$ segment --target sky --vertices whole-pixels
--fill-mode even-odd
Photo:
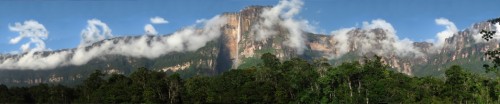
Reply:
[[[14,51],[20,51],[19,47],[24,43],[31,40],[25,38],[16,44],[10,44],[9,40],[18,36],[20,33],[9,30],[9,26],[14,26],[16,22],[22,23],[28,20],[35,20],[44,26],[48,32],[48,36],[45,41],[46,47],[53,50],[77,47],[80,43],[82,30],[86,28],[88,24],[88,20],[97,19],[107,24],[112,31],[113,36],[141,35],[146,33],[144,27],[149,24],[155,27],[158,34],[168,34],[187,26],[195,24],[197,20],[203,19],[207,19],[224,12],[237,12],[247,6],[254,5],[275,5],[280,1],[276,0],[42,0],[24,0],[20,1],[8,0],[0,0],[0,53],[6,53]],[[474,23],[483,21],[493,18],[500,17],[500,0],[304,0],[304,5],[300,13],[297,18],[307,20],[317,28],[315,32],[327,34],[337,29],[350,27],[359,26],[365,21],[370,21],[376,19],[382,19],[392,24],[397,31],[397,35],[401,38],[408,38],[414,41],[424,41],[428,39],[434,39],[437,33],[444,30],[446,28],[435,23],[436,18],[445,18],[452,22],[461,30],[465,29]],[[166,22],[155,24],[149,20],[154,17],[164,18]]]

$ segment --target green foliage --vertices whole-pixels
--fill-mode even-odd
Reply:
[[[278,69],[281,63],[279,59],[275,56],[269,53],[266,53],[262,55],[261,58],[263,60],[264,64],[264,66],[275,69]]]
[[[243,69],[250,68],[263,63],[264,62],[260,59],[256,57],[250,57],[248,58],[243,58],[242,60],[243,64],[242,62],[238,67],[239,69]]]
[[[215,76],[195,76],[190,78],[182,79],[180,74],[174,73],[168,76],[166,72],[150,70],[146,68],[139,68],[128,75],[113,74],[109,75],[96,70],[82,84],[74,88],[57,85],[42,84],[29,87],[7,87],[0,84],[0,103],[7,103],[172,103],[196,103],[284,103],[426,103],[499,103],[500,87],[499,80],[480,76],[471,73],[458,66],[452,66],[445,71],[444,80],[432,77],[412,77],[389,70],[380,57],[368,58],[360,62],[356,61],[344,63],[334,67],[329,64],[327,59],[316,59],[312,63],[299,58],[293,58],[282,62],[272,54],[264,54],[261,58],[263,64],[243,69],[231,70]]]
[[[483,66],[486,70],[487,73],[495,73],[496,77],[496,81],[493,77],[491,80],[486,80],[476,79],[472,81],[475,82],[480,81],[484,83],[478,84],[473,84],[474,91],[476,91],[480,93],[488,93],[488,96],[485,98],[492,98],[490,99],[476,99],[482,102],[486,102],[484,100],[488,103],[487,101],[490,100],[498,101],[500,98],[500,48],[498,48],[494,50],[490,50],[485,53],[485,57],[487,57],[493,63],[493,67],[492,67],[488,64],[484,64]],[[492,40],[494,34],[498,31],[491,31],[483,30],[479,33],[483,34],[482,38],[487,41]],[[492,24],[500,23],[500,18],[495,18],[497,19],[487,20]],[[479,89],[476,87],[480,85],[485,86],[487,86],[486,91],[483,89]],[[475,96],[482,96],[480,95],[472,95]]]
[[[487,73],[493,72],[494,74],[495,72],[499,80],[500,78],[500,47],[499,49],[489,50],[485,53],[485,56],[489,59],[490,59],[493,64],[493,67],[489,67],[491,66],[487,64],[485,64],[482,66],[485,67]],[[488,41],[493,39],[493,35],[497,32],[496,31],[482,30],[481,29],[480,34],[483,34],[482,38]],[[495,19],[489,20],[487,21],[491,23],[492,24],[498,23],[500,22],[500,18]]]

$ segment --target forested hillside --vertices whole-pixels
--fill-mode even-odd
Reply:
[[[444,78],[426,77],[411,77],[407,75],[389,70],[387,65],[377,56],[358,61],[347,62],[335,67],[331,66],[326,59],[319,59],[309,62],[299,58],[294,58],[282,62],[274,55],[267,53],[261,56],[262,64],[243,69],[231,70],[215,76],[199,76],[183,79],[177,74],[168,74],[162,71],[156,71],[140,68],[129,75],[115,74],[105,74],[97,70],[86,79],[83,84],[73,87],[58,85],[41,84],[29,87],[12,87],[0,86],[0,102],[7,103],[128,103],[244,103],[500,103],[500,78],[497,74],[493,77],[487,77],[466,71],[460,66],[453,66],[446,69]]]

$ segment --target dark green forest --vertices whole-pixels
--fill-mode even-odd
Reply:
[[[347,62],[335,67],[330,65],[326,59],[318,59],[310,62],[297,58],[281,62],[276,56],[266,53],[260,58],[265,63],[248,68],[231,70],[215,76],[198,76],[182,79],[178,73],[169,75],[164,72],[149,70],[141,67],[129,75],[123,75],[117,74],[107,75],[97,70],[76,87],[70,87],[58,85],[41,84],[29,87],[8,87],[0,84],[0,102],[15,103],[134,103],[483,103],[500,103],[500,77],[486,77],[471,73],[458,66],[453,66],[446,69],[445,78],[425,77],[414,77],[389,70],[380,57],[367,58],[363,61]]]

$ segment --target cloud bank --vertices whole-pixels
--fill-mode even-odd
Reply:
[[[131,57],[143,57],[152,59],[172,52],[177,52],[194,51],[206,45],[207,42],[217,39],[221,34],[221,27],[226,23],[226,17],[216,16],[215,17],[191,26],[167,36],[160,36],[152,37],[144,35],[137,38],[128,37],[131,39],[103,40],[113,37],[109,28],[106,24],[96,19],[88,20],[88,27],[82,30],[82,42],[75,50],[67,51],[54,51],[48,55],[37,54],[33,50],[26,54],[19,55],[8,58],[3,58],[0,62],[0,68],[3,69],[51,69],[62,66],[75,65],[82,65],[95,58],[107,55],[121,55]],[[99,45],[90,46],[90,43],[100,41]]]

